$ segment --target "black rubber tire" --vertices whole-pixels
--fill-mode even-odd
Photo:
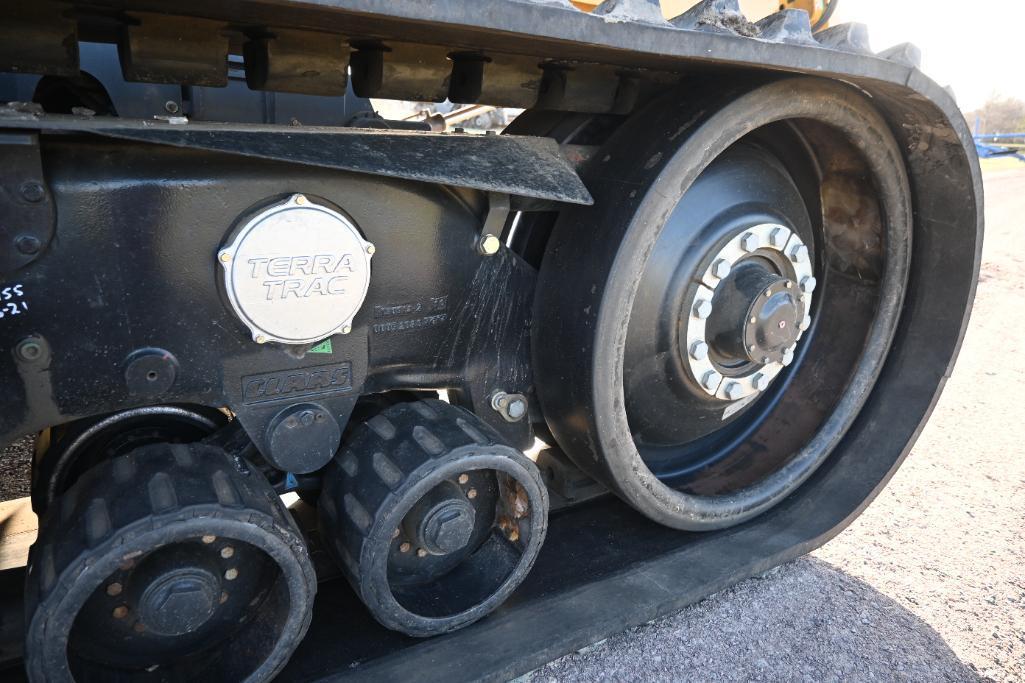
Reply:
[[[377,621],[388,628],[416,637],[427,637],[457,630],[482,618],[502,604],[529,573],[547,533],[548,495],[536,466],[520,452],[499,442],[499,436],[473,413],[436,399],[393,405],[358,428],[326,471],[319,507],[321,538],[351,584]],[[455,476],[469,467],[499,471],[523,487],[530,502],[528,514],[518,521],[518,560],[509,572],[495,578],[494,585],[486,587],[487,598],[450,613],[427,615],[405,605],[395,595],[388,574],[388,560],[394,532],[412,504],[433,488],[439,479]],[[468,579],[485,580],[482,574],[498,570],[497,563],[477,562],[479,572]],[[470,554],[471,559],[488,560],[482,549],[493,546],[488,542]]]
[[[795,78],[718,93],[705,101],[673,95],[654,102],[618,129],[584,174],[597,201],[593,207],[573,207],[560,215],[542,265],[537,288],[533,344],[537,391],[546,420],[560,446],[581,467],[651,519],[682,530],[709,530],[742,523],[778,503],[815,472],[838,444],[862,408],[880,372],[899,320],[910,260],[912,219],[909,187],[903,157],[885,121],[862,94],[850,87],[813,78]],[[864,159],[876,190],[886,251],[879,277],[879,304],[866,336],[865,350],[829,416],[810,440],[796,446],[791,457],[757,482],[720,493],[707,494],[682,491],[664,482],[646,466],[632,437],[623,398],[623,351],[639,279],[668,217],[700,172],[733,144],[764,125],[790,119],[811,120],[841,130]]]
[[[266,480],[253,468],[240,469],[219,449],[207,445],[152,444],[89,469],[50,509],[41,521],[39,536],[30,553],[26,584],[26,630],[25,661],[29,680],[50,682],[80,679],[154,680],[145,670],[113,669],[87,661],[69,652],[70,635],[79,610],[112,573],[135,558],[179,540],[210,535],[253,545],[272,559],[281,573],[254,615],[219,651],[203,653],[202,661],[183,656],[180,664],[160,669],[160,680],[270,680],[281,670],[309,627],[317,581],[304,541],[294,521]]]

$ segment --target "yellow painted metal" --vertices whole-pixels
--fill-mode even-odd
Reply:
[[[740,6],[744,14],[749,20],[756,21],[770,14],[783,9],[802,9],[808,12],[813,25],[818,21],[825,9],[825,0],[740,0]],[[666,18],[674,17],[696,4],[696,0],[661,0],[662,11]],[[603,0],[571,0],[574,5],[586,11],[591,11]]]

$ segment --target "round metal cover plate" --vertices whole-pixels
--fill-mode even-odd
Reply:
[[[232,244],[219,251],[218,259],[224,270],[226,293],[235,312],[259,344],[271,341],[289,344],[305,344],[319,341],[339,332],[348,334],[354,317],[365,299],[370,279],[370,262],[374,246],[365,241],[352,221],[330,208],[312,203],[304,195],[294,195],[285,202],[259,213],[242,227]]]

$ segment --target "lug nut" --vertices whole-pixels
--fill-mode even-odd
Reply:
[[[236,568],[230,568],[224,573],[224,578],[229,581],[235,580],[238,576],[239,572]]]
[[[752,252],[758,249],[761,245],[759,236],[753,233],[749,232],[742,237],[740,243],[743,250],[748,252]]]
[[[737,382],[729,382],[724,391],[726,397],[730,400],[737,400],[743,396],[743,387]]]
[[[470,488],[466,493],[466,497],[471,500],[476,498],[477,494],[477,492],[475,488]]]
[[[222,548],[220,552],[220,556],[225,559],[231,558],[234,554],[234,550],[232,546],[227,546]]]
[[[122,605],[115,608],[112,613],[112,616],[117,619],[121,619],[128,615],[128,608]]]
[[[781,227],[777,227],[770,232],[769,241],[771,246],[778,248],[782,248],[785,244],[789,234],[788,230]]]
[[[722,376],[716,370],[709,370],[702,377],[701,382],[703,387],[710,391],[716,391],[722,380]]]
[[[426,557],[428,553],[425,549],[421,548],[420,548],[416,551],[417,557],[422,558]]]
[[[760,391],[764,391],[768,387],[770,380],[766,375],[762,373],[757,373],[752,380],[752,385],[755,390]]]
[[[458,479],[458,483],[460,484],[464,484],[468,483],[469,479],[469,475],[465,473],[459,475]]]
[[[113,582],[107,586],[106,591],[108,596],[115,597],[121,594],[123,589],[122,584],[117,582]]]
[[[696,360],[704,360],[708,355],[708,345],[703,341],[695,341],[690,348],[690,356]]]
[[[693,312],[696,317],[700,319],[705,319],[709,317],[712,311],[712,303],[705,299],[700,299],[694,304]]]
[[[816,278],[812,276],[807,276],[801,279],[800,285],[801,291],[802,291],[808,294],[812,293],[815,289],[817,284]]]
[[[711,272],[714,277],[721,279],[727,277],[731,271],[731,264],[725,259],[717,259],[712,265]]]
[[[411,544],[408,542],[404,542],[400,544],[399,549],[401,553],[408,553],[411,548]]]
[[[806,246],[802,244],[795,244],[790,248],[788,256],[794,263],[802,263],[808,259],[808,250]]]

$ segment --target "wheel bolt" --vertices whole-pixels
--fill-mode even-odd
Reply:
[[[807,276],[802,279],[800,283],[800,287],[802,291],[808,294],[812,293],[815,289],[817,284],[816,278],[812,276]]]
[[[217,537],[214,535],[204,535],[201,540],[205,544],[210,544],[214,542],[215,542]]]
[[[703,341],[696,341],[691,345],[690,352],[691,357],[697,360],[704,360],[708,355],[708,345]]]
[[[740,242],[741,246],[744,251],[751,252],[755,251],[761,246],[759,237],[756,234],[749,232],[742,237]]]
[[[115,582],[108,585],[106,589],[107,595],[113,597],[120,595],[123,589],[122,584]]]
[[[806,246],[802,244],[796,244],[791,247],[788,255],[790,259],[796,263],[804,262],[808,257],[808,250]]]
[[[472,499],[476,498],[477,494],[476,488],[472,488],[467,491],[466,496],[467,498],[472,500]]]
[[[731,265],[726,259],[718,259],[713,264],[711,270],[712,274],[717,278],[721,279],[727,277],[731,271]]]
[[[404,542],[400,544],[399,548],[400,552],[405,553],[409,552],[411,548],[411,544],[408,542]]]
[[[701,380],[702,386],[711,391],[715,391],[718,387],[722,380],[722,376],[715,370],[708,370],[703,376]]]
[[[419,558],[423,558],[427,556],[427,552],[424,548],[419,548],[416,552],[416,553]]]
[[[117,619],[121,619],[128,615],[128,608],[122,605],[115,608],[112,613],[112,616]]]
[[[712,305],[710,301],[705,299],[699,299],[695,304],[693,310],[695,316],[700,319],[705,319],[709,317],[712,311]]]
[[[464,473],[459,475],[458,479],[458,483],[460,484],[464,484],[468,483],[469,479],[469,478],[468,474]]]
[[[778,227],[773,229],[770,233],[769,239],[770,245],[777,248],[781,248],[785,243],[789,232],[784,228]]]
[[[758,373],[752,380],[752,385],[755,390],[760,391],[764,391],[768,386],[770,381],[768,377],[762,373]]]
[[[732,401],[741,398],[743,394],[743,387],[737,382],[731,382],[727,384],[724,392],[727,398]]]
[[[236,568],[230,568],[224,573],[224,578],[229,581],[235,580],[238,576],[239,572]]]
[[[232,546],[227,546],[222,548],[220,552],[220,556],[225,559],[231,558],[234,554],[234,550]]]

